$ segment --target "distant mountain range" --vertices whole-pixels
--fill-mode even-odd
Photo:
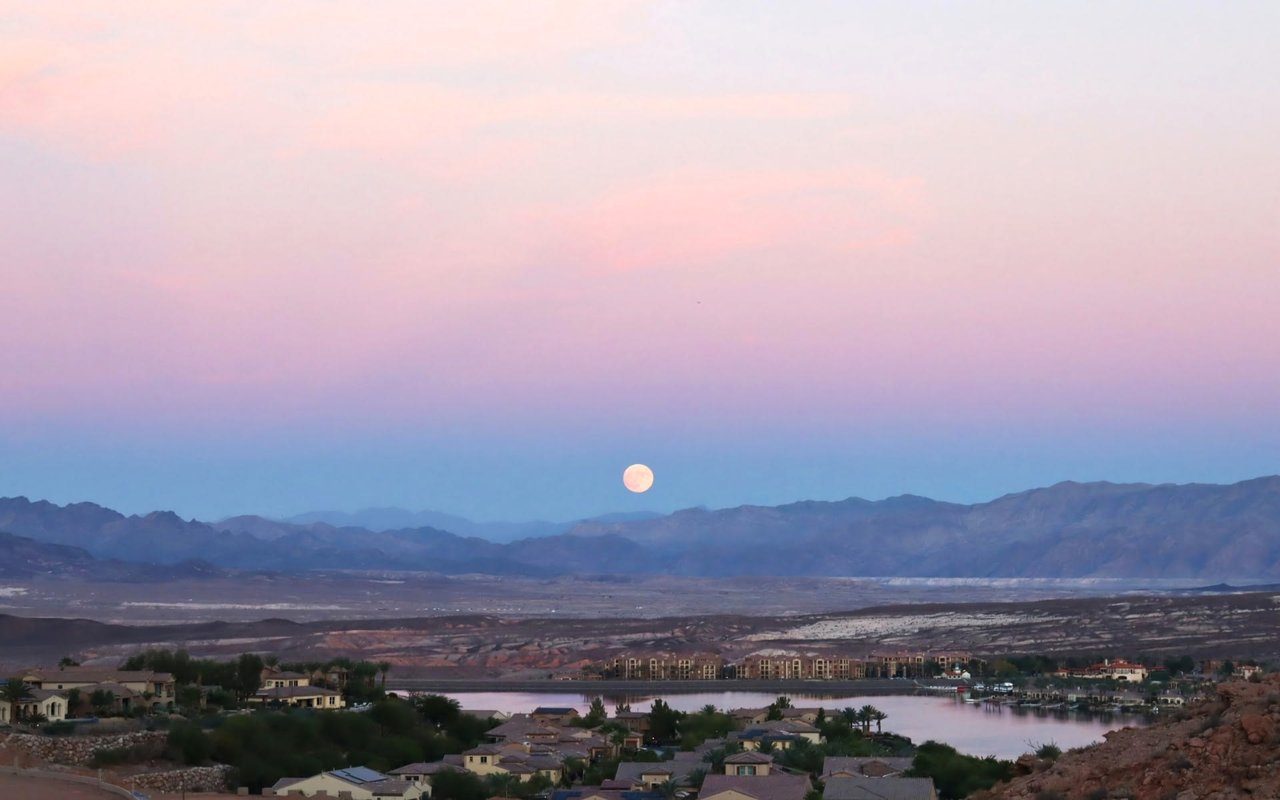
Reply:
[[[616,513],[567,522],[532,521],[524,522],[477,522],[460,516],[434,511],[410,511],[399,508],[365,508],[359,512],[325,511],[310,512],[287,518],[283,522],[305,526],[320,523],[339,528],[348,527],[362,528],[376,532],[427,527],[451,532],[466,537],[476,537],[499,543],[506,543],[528,538],[548,537],[566,532],[583,521],[607,523],[635,521],[655,518],[662,515],[652,512]],[[254,518],[234,518],[241,520]]]
[[[833,502],[806,501],[774,507],[748,506],[720,510],[690,509],[666,515],[584,520],[546,535],[501,542],[422,525],[374,530],[408,512],[389,510],[364,512],[371,527],[337,524],[349,519],[338,515],[310,515],[284,522],[249,515],[211,523],[183,520],[168,511],[128,517],[88,502],[64,506],[18,498],[0,499],[0,530],[41,542],[79,547],[95,558],[164,564],[192,561],[230,569],[383,569],[541,576],[564,574],[799,575],[974,577],[1061,577],[1280,578],[1280,477],[1266,477],[1230,485],[1162,485],[1065,482],[970,506],[905,495],[875,502],[856,498]],[[80,554],[64,553],[69,563],[84,561]],[[37,556],[46,560],[60,557],[49,551]]]

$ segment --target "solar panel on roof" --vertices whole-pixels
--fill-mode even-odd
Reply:
[[[355,783],[368,783],[387,779],[386,775],[365,767],[352,767],[333,771],[333,774],[339,777]]]

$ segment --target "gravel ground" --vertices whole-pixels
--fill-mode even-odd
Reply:
[[[89,786],[58,780],[0,775],[0,800],[122,800],[118,795]]]

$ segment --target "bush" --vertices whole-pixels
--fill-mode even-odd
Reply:
[[[1061,748],[1055,743],[1051,742],[1040,745],[1035,751],[1036,758],[1044,759],[1051,761],[1056,760],[1062,753]]]
[[[188,765],[200,765],[207,762],[212,752],[212,741],[197,722],[183,721],[173,726],[170,730],[167,741],[167,752],[170,758]]]
[[[46,735],[53,736],[63,736],[71,734],[76,727],[73,723],[65,721],[58,721],[43,726],[42,730]]]
[[[932,778],[940,796],[946,798],[961,798],[977,791],[987,789],[1001,781],[1011,779],[1015,770],[1012,762],[989,757],[979,758],[960,754],[953,747],[933,741],[927,741],[918,748],[909,775]]]

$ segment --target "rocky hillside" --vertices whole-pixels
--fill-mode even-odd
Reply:
[[[1105,798],[1129,798],[1133,800],[1230,800],[1234,798],[1280,798],[1280,764],[1275,757],[1280,750],[1280,675],[1272,675],[1261,683],[1233,682],[1220,686],[1216,697],[1192,708],[1175,712],[1151,727],[1139,729],[1127,728],[1108,734],[1104,743],[1061,755],[1053,764],[1023,760],[1019,767],[1027,774],[971,798],[982,800],[1098,800]]]

